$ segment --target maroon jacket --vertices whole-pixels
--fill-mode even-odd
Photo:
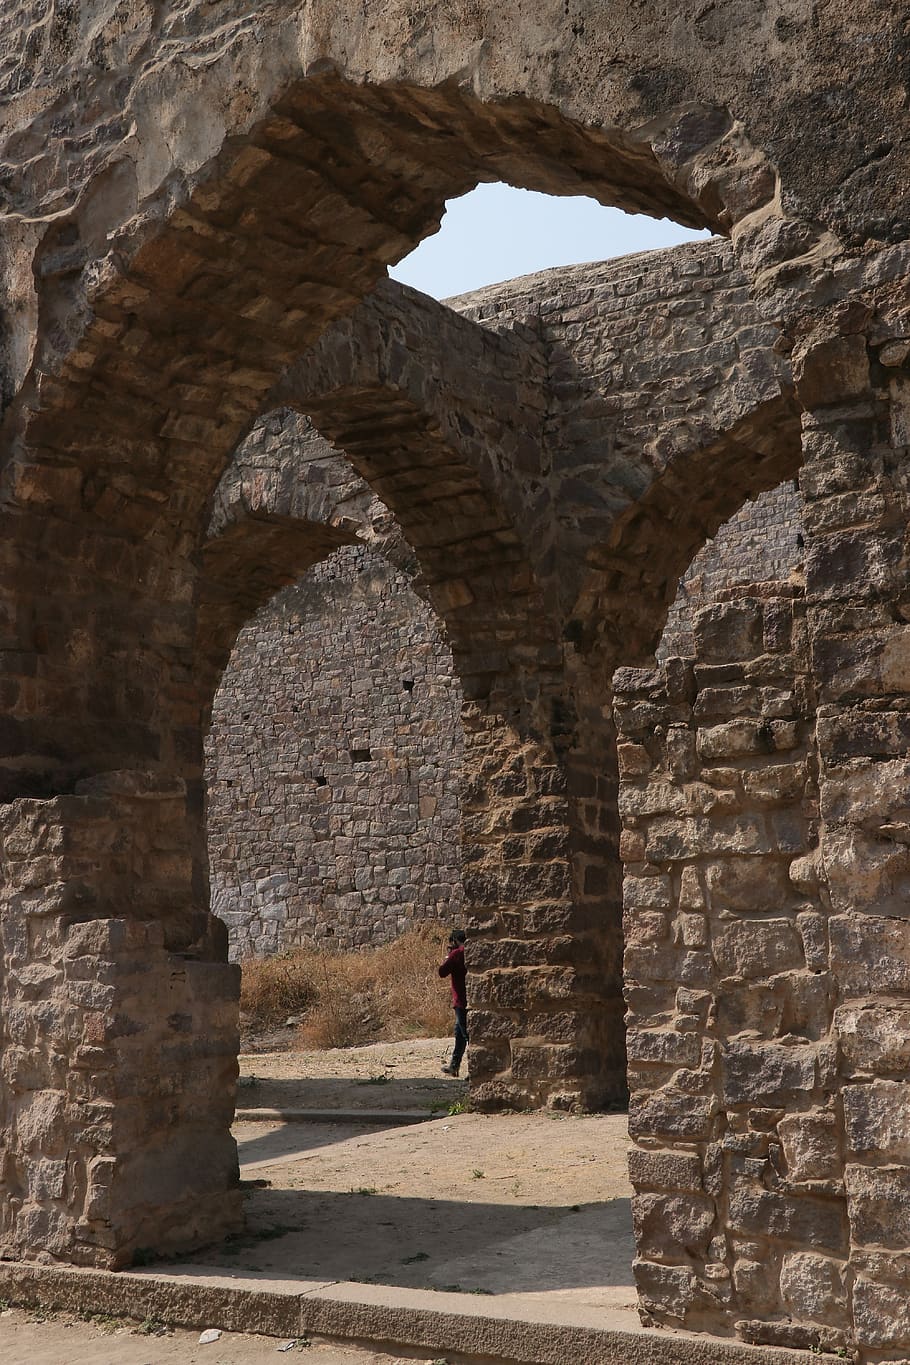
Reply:
[[[441,978],[450,977],[451,990],[453,1006],[467,1009],[465,952],[463,945],[457,945],[450,950],[446,958],[439,968],[438,973]]]

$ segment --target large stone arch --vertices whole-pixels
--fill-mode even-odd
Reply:
[[[391,505],[416,549],[427,592],[446,624],[467,698],[466,887],[474,920],[477,1020],[472,1076],[477,1103],[596,1103],[622,1094],[618,829],[606,638],[585,641],[571,587],[591,575],[606,532],[628,542],[613,559],[628,575],[615,601],[594,600],[587,610],[607,629],[614,662],[633,647],[630,626],[641,633],[650,593],[656,613],[711,516],[699,515],[699,499],[736,499],[739,484],[769,476],[763,464],[793,460],[787,367],[767,362],[770,330],[750,312],[742,281],[723,246],[708,245],[562,273],[560,301],[537,313],[531,281],[455,301],[456,312],[389,284],[330,332],[287,374],[278,395],[307,413]],[[210,544],[231,563],[224,522],[240,517],[266,563],[275,512],[311,519],[314,496],[328,521],[339,522],[322,484],[290,481],[285,470],[272,479],[268,510],[257,477],[223,479]],[[604,402],[603,365],[613,357],[609,302],[621,291],[626,378]],[[699,324],[654,337],[654,321],[667,294],[682,315],[701,305]],[[593,295],[608,317],[594,316],[582,340],[571,334],[578,301]],[[247,599],[239,560],[227,577],[242,612]],[[665,486],[690,479],[692,492],[676,490],[682,523]],[[733,433],[694,451],[726,423]],[[656,543],[667,560],[663,584],[657,573]],[[715,493],[705,471],[724,470]],[[557,515],[546,480],[555,473]],[[768,455],[755,459],[745,433]],[[780,453],[782,429],[791,443]]]
[[[832,901],[829,952],[839,991],[864,1009],[884,989],[889,1022],[901,1037],[908,990],[906,924],[894,913],[893,880],[870,884],[864,873],[865,843],[901,843],[902,810],[862,786],[898,777],[906,748],[907,171],[899,16],[862,3],[851,19],[781,15],[771,29],[753,10],[730,21],[688,5],[668,38],[664,11],[645,19],[631,3],[616,10],[554,6],[529,23],[514,7],[447,18],[394,3],[366,21],[337,4],[256,15],[158,12],[132,29],[56,25],[11,81],[18,92],[2,154],[13,196],[2,239],[8,274],[3,493],[4,650],[3,654],[4,1004],[26,992],[39,913],[42,981],[67,1023],[49,1030],[42,999],[3,1017],[15,1077],[0,1099],[6,1146],[3,1252],[120,1265],[142,1247],[194,1244],[230,1226],[237,1215],[230,1139],[233,978],[206,906],[198,834],[202,694],[193,670],[207,502],[233,446],[287,366],[376,285],[384,266],[437,224],[445,196],[492,176],[561,192],[584,187],[606,200],[729,229],[750,282],[792,346],[802,425],[807,516],[807,618],[824,721],[817,738],[822,782],[818,875]],[[882,1258],[863,1209],[905,1183],[906,1078],[899,1047],[872,1063],[839,1041],[833,1058],[846,1113],[853,1330],[860,1352],[906,1353],[906,1268],[899,1228],[886,1230],[894,1255]],[[731,1306],[720,1289],[702,1323],[732,1331]],[[560,745],[571,754],[579,725],[561,714]],[[594,775],[590,814],[610,827]],[[126,1084],[137,1071],[156,1079],[150,1094]],[[865,951],[877,956],[878,974],[855,969]],[[571,763],[543,765],[570,780]]]

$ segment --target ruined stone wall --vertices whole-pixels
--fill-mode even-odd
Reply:
[[[318,938],[347,949],[387,941],[409,925],[427,919],[458,920],[461,912],[459,801],[462,740],[459,685],[434,612],[411,588],[408,577],[365,546],[342,548],[278,597],[242,631],[216,698],[208,746],[209,844],[213,908],[229,926],[233,957],[259,955]]]
[[[0,1049],[3,1055],[3,1083],[0,1087],[0,1259],[49,1259],[107,1267],[124,1266],[150,1245],[173,1251],[217,1239],[241,1226],[236,1145],[229,1133],[237,1074],[239,970],[224,961],[224,928],[204,911],[195,911],[172,897],[173,870],[183,857],[186,793],[181,784],[145,773],[114,773],[86,781],[70,797],[8,803],[0,815]]]
[[[795,485],[788,481],[748,502],[732,517],[720,527],[716,535],[704,545],[681,580],[678,593],[670,609],[657,653],[659,662],[672,657],[694,657],[697,652],[694,631],[695,615],[702,607],[727,596],[729,589],[753,584],[786,580],[802,567],[802,502]]]
[[[827,913],[810,868],[819,832],[814,708],[801,587],[781,583],[702,610],[694,618],[695,661],[671,658],[655,672],[624,670],[616,678],[623,834],[630,1109],[638,1279],[645,1311],[695,1327],[713,1321],[722,1305],[746,1341],[833,1348],[844,1343],[848,1241],[834,1021],[837,981],[828,957]]]
[[[461,690],[434,614],[412,587],[407,573],[395,569],[375,551],[350,546],[315,568],[255,617],[241,633],[217,695],[207,750],[209,851],[213,909],[228,924],[234,958],[269,953],[315,938],[332,938],[341,949],[385,941],[408,924],[425,919],[459,918],[462,911],[460,801],[462,751]],[[747,504],[704,546],[682,581],[661,641],[659,656],[694,654],[694,617],[703,606],[727,596],[732,586],[787,578],[800,565],[801,500],[789,482]],[[263,501],[279,503],[282,486],[308,477],[310,464],[299,465],[300,425],[292,418],[259,427],[254,451],[245,445],[243,471]],[[336,454],[330,468],[323,451],[319,487],[337,481],[347,464]],[[350,753],[358,747],[372,756],[352,763]],[[347,476],[352,487],[363,488],[352,471]]]

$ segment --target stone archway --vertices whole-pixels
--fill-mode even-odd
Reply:
[[[897,20],[867,3],[842,33],[825,15],[808,31],[788,16],[753,30],[687,9],[669,48],[664,17],[574,8],[570,40],[562,4],[529,23],[511,7],[431,24],[395,3],[367,22],[335,3],[306,13],[279,4],[260,25],[249,16],[159,15],[127,32],[56,28],[12,86],[29,92],[12,111],[3,162],[15,172],[3,248],[10,275],[2,511],[7,648],[2,655],[4,842],[4,1047],[15,1075],[0,1097],[6,1143],[3,1248],[18,1255],[121,1265],[141,1247],[190,1245],[233,1225],[230,1107],[232,977],[206,903],[201,834],[201,721],[207,702],[194,670],[208,500],[231,451],[284,370],[375,285],[385,264],[437,224],[444,197],[488,175],[552,190],[588,188],[604,199],[729,229],[749,278],[792,347],[802,417],[807,523],[807,616],[825,725],[818,730],[823,799],[819,850],[837,922],[831,930],[839,990],[861,1001],[885,988],[896,1028],[906,993],[906,937],[885,885],[863,880],[864,841],[889,843],[903,812],[858,790],[869,775],[894,776],[905,752],[904,602],[906,583],[906,147],[888,123],[903,108]],[[879,1227],[862,1222],[869,1198],[903,1182],[905,1081],[891,1054],[874,1072],[844,1046],[837,1056],[848,1127],[853,1320],[860,1351],[907,1353],[899,1306],[907,1282],[899,1230],[885,1229],[892,1256],[874,1257]],[[564,797],[614,836],[598,787],[569,790],[589,751],[580,721],[598,695],[597,671],[576,684],[557,630],[559,680],[486,679],[482,701],[521,741],[519,805],[544,770],[564,827]],[[586,849],[553,860],[551,904],[572,900]],[[633,506],[656,486],[650,478],[625,490],[605,522],[634,530]],[[849,942],[874,951],[884,965],[879,981],[850,967]],[[587,500],[563,484],[550,515],[571,523]],[[493,737],[489,747],[491,779],[516,782]],[[649,610],[666,599],[666,564],[646,595]],[[730,1330],[730,1304],[712,1300],[710,1323]],[[526,981],[538,964],[490,962]],[[154,1017],[138,1003],[137,977],[156,1002]],[[585,582],[570,572],[568,601],[577,602]],[[150,1092],[131,1084],[138,1070],[157,1079]]]

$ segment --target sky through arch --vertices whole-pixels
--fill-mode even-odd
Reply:
[[[499,183],[479,185],[468,194],[448,201],[440,229],[388,272],[394,278],[440,300],[547,268],[600,260],[707,238],[710,232],[687,229],[666,218],[659,220],[602,206],[590,197],[556,197]]]

